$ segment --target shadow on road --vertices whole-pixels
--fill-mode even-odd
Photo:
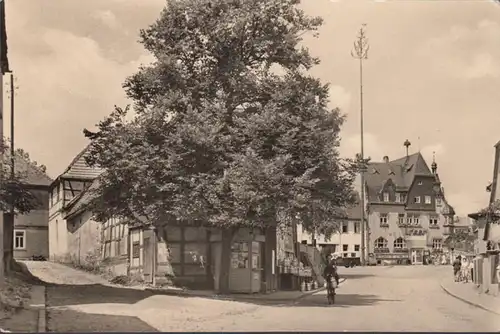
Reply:
[[[368,274],[345,274],[344,273],[340,274],[340,277],[343,278],[350,280],[356,279],[360,279],[369,277],[373,277],[376,275]]]
[[[157,332],[158,330],[138,318],[129,316],[108,315],[90,314],[69,310],[50,310],[47,317],[48,331],[53,332],[131,332]]]
[[[370,306],[382,302],[399,302],[403,300],[387,299],[383,299],[375,295],[346,294],[337,294],[335,300],[335,305],[328,305],[326,295],[324,294],[319,294],[307,297],[300,300],[296,303],[289,306],[302,307],[340,307],[363,306]]]
[[[148,291],[133,289],[105,286],[99,284],[81,285],[68,285],[46,284],[47,303],[51,306],[78,305],[83,304],[113,303],[126,304],[134,304],[153,295],[153,293]]]

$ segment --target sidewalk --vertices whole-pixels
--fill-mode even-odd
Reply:
[[[466,303],[477,307],[498,315],[500,315],[500,297],[496,297],[488,294],[480,293],[473,283],[467,283],[455,282],[451,279],[445,279],[441,281],[441,287],[445,292],[454,297]]]

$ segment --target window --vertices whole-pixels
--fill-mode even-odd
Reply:
[[[389,193],[385,192],[383,194],[383,201],[385,202],[389,202]]]
[[[401,201],[402,203],[406,202],[406,194],[403,194],[402,192],[401,197]]]
[[[405,222],[405,215],[404,213],[402,214],[398,214],[398,225],[403,226]]]
[[[14,249],[21,250],[27,249],[26,248],[26,231],[22,230],[14,230]]]
[[[348,245],[343,245],[343,250],[344,252],[348,251]]]
[[[242,269],[249,268],[249,260],[248,243],[246,242],[234,242],[232,246],[232,253],[231,262],[232,268],[238,269],[238,268]]]
[[[206,243],[190,243],[185,243],[184,250],[184,263],[191,264],[197,264],[204,267],[206,263],[206,255],[207,247]]]
[[[436,198],[436,205],[439,206],[442,204],[442,200],[440,198]]]
[[[359,252],[360,250],[360,245],[354,245],[354,250],[355,252]]]
[[[425,196],[425,204],[431,204],[431,196]]]
[[[401,201],[401,195],[400,193],[396,193],[395,196],[395,202],[400,203]]]
[[[408,225],[412,225],[413,223],[413,215],[410,215],[410,214],[406,216],[406,224]]]
[[[420,219],[419,215],[414,214],[413,217],[413,225],[417,226],[418,225],[420,224],[419,217]]]
[[[379,249],[383,248],[387,248],[387,240],[382,237],[381,237],[377,239],[376,238],[375,244],[375,248]]]
[[[436,239],[433,239],[433,249],[440,250],[442,249],[442,240],[438,238],[434,238]]]
[[[361,228],[360,222],[355,222],[354,225],[354,233],[355,233],[359,234],[360,232],[360,226]]]
[[[421,203],[421,201],[420,196],[416,196],[414,199],[414,203],[418,203],[417,204]]]
[[[438,217],[432,216],[431,216],[429,220],[429,223],[430,227],[437,227],[438,225]]]
[[[394,241],[394,249],[396,250],[406,249],[406,246],[405,241],[401,236]]]
[[[380,226],[387,226],[388,224],[388,214],[380,214]]]
[[[348,233],[348,222],[342,222],[342,233]]]

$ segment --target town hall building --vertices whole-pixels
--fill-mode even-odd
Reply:
[[[405,143],[407,155],[394,161],[385,156],[382,162],[369,162],[365,173],[366,207],[368,218],[367,245],[367,253],[376,258],[377,264],[424,264],[424,257],[443,251],[443,243],[449,225],[453,224],[454,210],[446,201],[437,170],[437,164],[434,158],[430,169],[420,152],[409,155],[407,150],[411,144],[407,139]]]

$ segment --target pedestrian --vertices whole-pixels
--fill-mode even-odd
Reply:
[[[462,280],[464,283],[468,283],[468,278],[469,262],[467,258],[467,257],[464,256],[462,260],[461,272],[461,276]]]
[[[461,261],[461,256],[459,255],[455,260],[452,265],[453,266],[453,270],[455,281],[456,282],[458,282],[460,278],[462,264]]]

